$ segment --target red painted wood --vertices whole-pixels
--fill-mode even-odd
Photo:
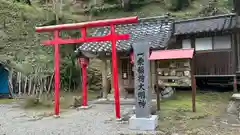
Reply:
[[[107,41],[111,41],[112,43],[112,62],[114,86],[115,102],[116,117],[120,119],[120,102],[119,97],[118,76],[117,56],[116,47],[116,41],[119,40],[125,40],[129,39],[129,34],[116,34],[115,31],[114,25],[120,24],[137,23],[138,21],[138,17],[129,17],[127,18],[113,19],[109,20],[105,20],[89,22],[73,24],[67,24],[51,26],[42,27],[38,27],[36,28],[36,32],[50,32],[54,31],[54,39],[52,40],[48,40],[43,42],[43,44],[48,45],[55,45],[55,98],[55,114],[59,116],[59,83],[60,79],[59,70],[59,45],[62,44],[68,44],[86,42],[94,42]],[[108,35],[100,37],[96,36],[97,37],[86,37],[86,29],[89,27],[95,27],[108,26],[110,25],[111,27],[111,33]],[[77,39],[63,39],[59,37],[59,31],[62,30],[72,30],[74,29],[79,29],[81,32],[82,37]],[[87,74],[85,68],[82,68],[83,72],[83,87],[84,91],[83,96],[84,98],[83,105],[87,105],[87,82],[86,78]]]
[[[237,78],[238,77],[234,76],[233,81],[234,82],[233,85],[234,90],[232,91],[237,92],[238,92],[237,83]]]
[[[65,24],[49,26],[41,27],[36,27],[36,32],[50,32],[56,30],[69,30],[78,29],[82,27],[86,27],[84,28],[91,27],[99,27],[113,25],[122,24],[137,23],[138,21],[138,17],[136,16],[134,17],[130,17],[114,19],[103,20],[88,22],[79,23],[69,24]]]
[[[119,93],[118,78],[118,70],[117,59],[116,44],[117,39],[115,38],[117,37],[115,32],[115,28],[114,25],[111,25],[110,27],[112,39],[111,42],[112,40],[112,61],[113,77],[114,92],[115,104],[116,118],[118,118],[119,120],[120,116],[120,104]]]
[[[50,40],[43,41],[42,44],[47,45],[52,45],[57,43],[60,44],[71,44],[76,43],[91,42],[96,42],[107,41],[111,41],[112,39],[112,35],[105,35],[107,36],[95,37],[80,38],[76,39],[61,39],[61,38]],[[113,36],[115,37],[113,38],[116,38],[116,40],[128,40],[130,36],[128,35],[130,34],[123,34],[119,35],[117,34]]]
[[[134,55],[132,51],[130,54],[130,63],[133,64],[134,64]]]
[[[81,30],[81,35],[84,40],[87,36],[86,27],[82,27]]]
[[[190,59],[192,58],[194,53],[194,49],[174,49],[170,50],[164,50],[152,51],[151,56],[150,54],[149,60],[164,60],[168,59],[166,60],[173,59],[185,59],[190,58]]]
[[[83,96],[82,101],[82,106],[87,106],[87,68],[88,62],[86,58],[80,58],[79,61],[80,66],[81,64],[82,72],[82,98]]]
[[[55,71],[54,69],[55,75],[55,98],[54,96],[55,102],[54,102],[55,104],[54,106],[55,110],[55,115],[58,116],[59,116],[59,99],[60,97],[59,98],[60,83],[59,85],[60,79],[59,63],[59,45],[60,44],[56,43],[54,45],[54,63]],[[59,38],[59,31],[54,31],[54,38],[57,39]]]

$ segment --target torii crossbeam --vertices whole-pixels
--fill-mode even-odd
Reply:
[[[64,44],[69,44],[87,42],[92,42],[111,41],[112,43],[112,60],[113,78],[114,86],[115,104],[116,118],[119,119],[120,117],[120,105],[119,96],[118,75],[117,55],[116,46],[116,41],[119,40],[128,40],[129,38],[129,34],[117,34],[115,31],[115,25],[122,24],[138,23],[138,17],[128,17],[126,18],[112,19],[108,20],[104,20],[88,22],[81,23],[67,24],[58,25],[42,27],[36,27],[36,32],[53,32],[54,36],[52,40],[48,40],[41,42],[45,45],[54,45],[55,52],[54,53],[54,61],[55,83],[55,115],[59,117],[59,92],[60,86],[59,81],[60,83],[59,62],[59,45]],[[110,26],[110,32],[109,34],[105,36],[87,37],[87,31],[86,33],[87,28],[96,27],[102,27],[105,26]],[[60,37],[59,36],[59,32],[62,30],[76,30],[79,29],[81,33],[81,37],[80,38],[76,38],[64,39]]]

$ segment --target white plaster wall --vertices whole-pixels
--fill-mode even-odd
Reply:
[[[191,40],[189,39],[184,39],[182,42],[182,48],[185,49],[190,49],[191,47]]]
[[[214,48],[215,49],[227,49],[231,48],[231,36],[229,35],[225,36],[217,36],[213,38]]]
[[[207,37],[203,38],[196,38],[195,43],[195,47],[196,51],[205,50],[212,50],[213,49],[212,46],[212,37]]]

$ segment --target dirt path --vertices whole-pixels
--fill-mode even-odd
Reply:
[[[119,124],[114,121],[107,122],[110,118],[114,118],[114,106],[109,104],[110,105],[96,105],[92,108],[88,110],[82,110],[78,111],[74,110],[71,110],[62,114],[61,113],[61,118],[56,119],[52,117],[44,118],[40,120],[29,117],[25,111],[18,108],[13,108],[13,105],[1,105],[0,118],[0,135],[58,135],[108,135],[119,134],[120,131],[128,131],[128,124]],[[133,106],[124,106],[125,109]]]
[[[128,129],[128,124],[123,124],[118,123],[115,121],[114,104],[96,104],[88,110],[82,110],[78,111],[73,109],[60,114],[62,118],[56,119],[52,117],[33,117],[33,115],[16,106],[18,104],[6,104],[0,105],[0,135],[72,135],[119,135],[120,133],[124,134],[133,135],[137,133]],[[228,104],[229,94],[221,95],[217,93],[199,94],[197,98],[197,113],[191,113],[191,98],[184,97],[184,95],[178,94],[179,96],[173,99],[161,103],[161,108],[159,124],[157,135],[239,135],[240,131],[240,124],[231,125],[226,122],[235,123],[236,117],[227,115],[226,110]],[[133,107],[131,105],[121,105],[122,114]],[[152,134],[154,132],[148,132],[146,135]]]

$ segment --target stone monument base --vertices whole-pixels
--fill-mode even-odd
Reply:
[[[129,120],[129,128],[133,130],[139,130],[146,131],[151,130],[149,131],[153,130],[151,131],[155,130],[158,125],[158,116],[156,115],[151,115],[151,117],[149,118],[136,118],[136,115],[133,115]]]
[[[238,120],[237,121],[238,125],[240,122],[240,94],[233,94],[231,98],[231,101],[230,101],[227,109],[227,113],[232,117],[236,117],[232,119]],[[234,120],[228,120],[229,122]],[[236,124],[236,123],[237,122],[233,123]]]
[[[86,110],[92,108],[92,105],[87,105],[89,106],[81,106],[76,109],[78,110]]]

